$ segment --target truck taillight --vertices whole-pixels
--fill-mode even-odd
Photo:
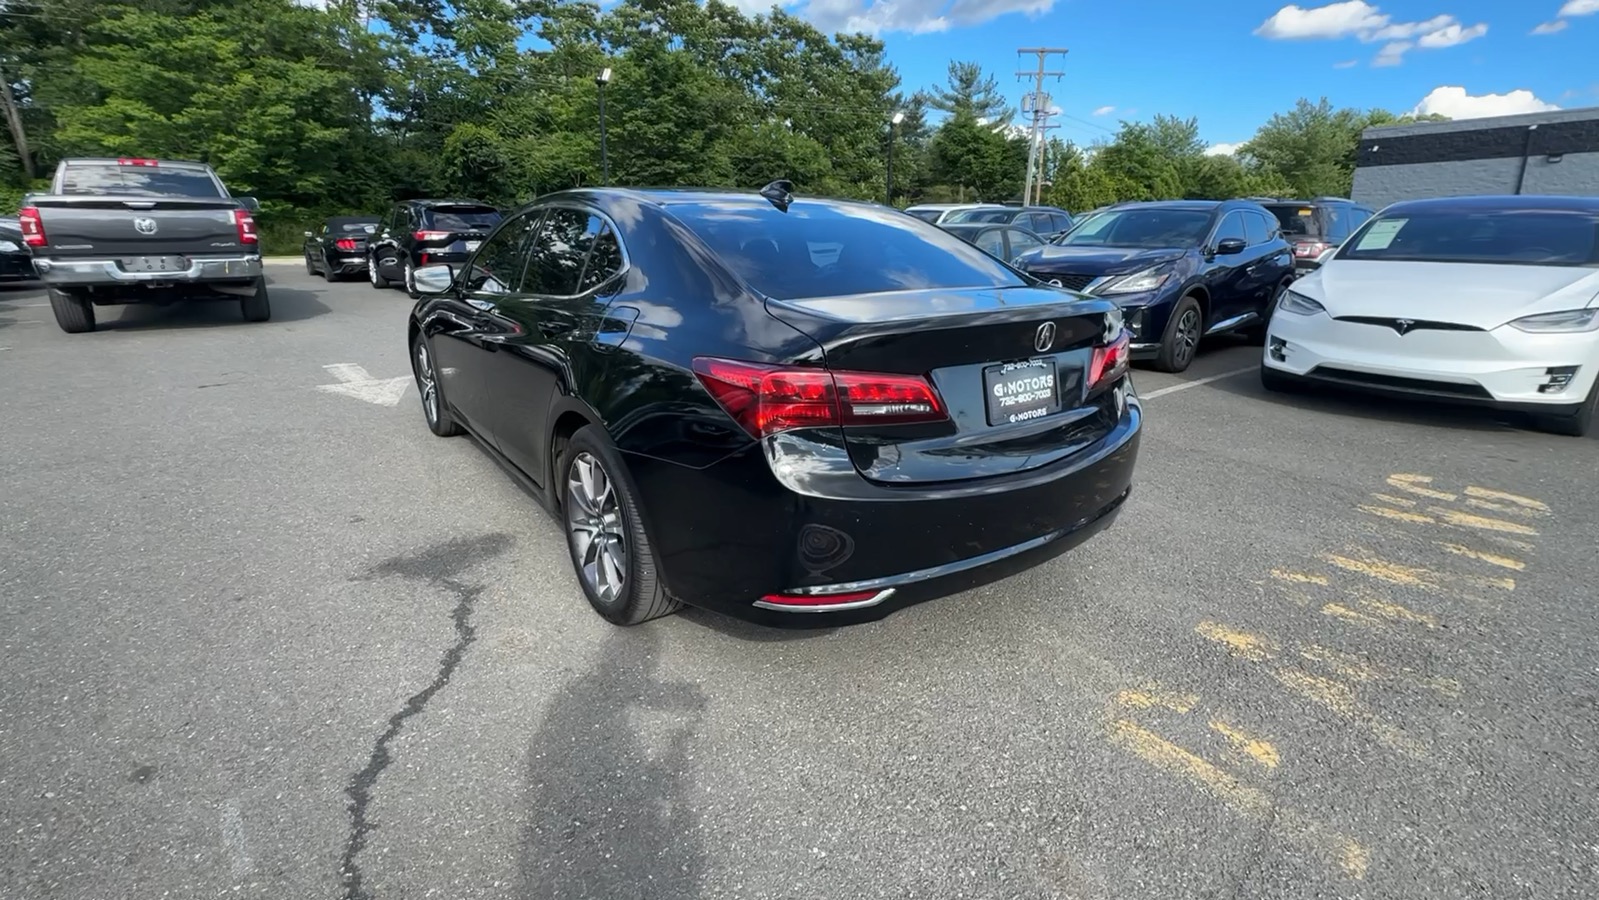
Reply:
[[[19,212],[20,229],[23,237],[24,244],[30,247],[44,247],[47,243],[47,238],[42,225],[39,210],[33,207],[24,207]]]
[[[120,158],[116,161],[119,165],[128,166],[158,167],[159,163],[157,160],[144,158]]]
[[[357,248],[356,240],[347,238],[340,238],[335,241],[335,248],[342,251],[355,251]]]
[[[1333,248],[1332,244],[1326,242],[1312,241],[1294,243],[1293,253],[1296,257],[1312,259],[1316,258],[1328,250]]]
[[[1128,372],[1130,365],[1130,333],[1124,329],[1116,339],[1109,344],[1095,347],[1090,360],[1088,383],[1090,392],[1113,383]]]
[[[949,417],[940,398],[926,378],[910,375],[836,371],[813,368],[792,368],[700,356],[691,363],[698,378],[719,405],[753,437],[760,438],[793,428],[943,422]]]
[[[258,244],[258,238],[252,214],[246,210],[239,209],[232,212],[233,221],[236,226],[238,239],[241,244]]]

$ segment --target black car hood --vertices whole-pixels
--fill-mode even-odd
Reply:
[[[1100,276],[1126,274],[1158,264],[1182,258],[1188,251],[1181,248],[1150,248],[1048,245],[1028,252],[1020,258],[1021,267],[1028,271]]]

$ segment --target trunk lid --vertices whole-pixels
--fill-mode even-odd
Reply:
[[[56,195],[29,198],[28,205],[38,209],[47,244],[35,250],[36,254],[55,258],[225,254],[256,250],[256,244],[242,245],[232,213],[240,207],[232,198],[106,197]]]
[[[1116,391],[1099,390],[1090,397],[1087,382],[1095,348],[1110,342],[1121,321],[1115,304],[1045,287],[936,289],[802,300],[766,301],[771,314],[817,341],[831,370],[919,375],[932,382],[950,415],[947,423],[864,425],[843,428],[844,443],[859,474],[887,485],[950,482],[1012,474],[1046,466],[1090,446],[1113,430],[1122,413]]]

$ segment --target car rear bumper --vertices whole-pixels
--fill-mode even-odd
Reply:
[[[0,255],[0,281],[34,280],[36,276],[32,263],[31,255],[25,253],[21,254],[7,253]]]
[[[1025,570],[1077,546],[1112,523],[1128,495],[1140,438],[1141,410],[1133,398],[1115,429],[1091,447],[1058,463],[1033,471],[955,486],[887,487],[861,480],[857,496],[846,499],[800,494],[780,480],[757,444],[705,468],[695,469],[635,454],[625,455],[643,502],[647,526],[667,588],[683,602],[775,627],[826,627],[878,619],[909,605],[962,591]],[[866,593],[870,600],[822,613],[757,605],[769,594],[825,596]]]
[[[69,258],[65,259],[37,258],[33,262],[42,281],[55,286],[124,285],[188,283],[197,284],[252,281],[263,273],[261,259],[257,254],[219,257],[190,257],[188,269],[154,272],[125,272],[119,259]]]
[[[1334,321],[1325,315],[1303,317],[1281,314],[1272,318],[1262,364],[1280,375],[1376,393],[1500,409],[1559,415],[1577,410],[1599,376],[1599,334],[1528,334],[1506,326],[1489,331],[1414,331],[1402,336],[1384,327]],[[1573,370],[1569,382],[1558,392],[1545,389],[1553,376],[1563,370]]]

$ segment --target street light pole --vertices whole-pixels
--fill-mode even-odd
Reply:
[[[887,156],[886,173],[886,205],[893,206],[893,164],[897,127],[904,119],[905,115],[903,111],[896,111],[891,118],[890,127],[890,135]]]
[[[611,78],[612,70],[607,66],[595,78],[598,92],[598,105],[600,152],[602,167],[602,184],[608,186],[609,182],[609,171],[607,145],[605,106],[604,98],[606,86]]]

